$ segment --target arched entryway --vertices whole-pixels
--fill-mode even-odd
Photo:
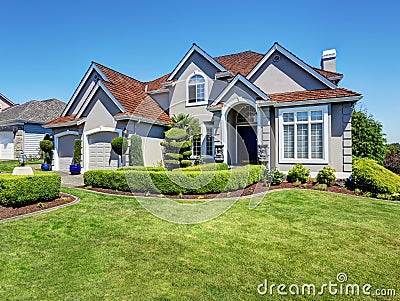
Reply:
[[[234,165],[239,165],[253,163],[257,163],[257,112],[251,105],[245,104],[238,104],[229,111],[227,115],[228,127],[227,131],[228,149],[228,163]]]

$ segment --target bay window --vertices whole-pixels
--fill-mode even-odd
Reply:
[[[279,119],[280,142],[279,149],[279,159],[281,163],[295,163],[299,162],[304,163],[327,163],[328,159],[328,105],[320,105],[322,106],[304,107],[279,109],[278,113]]]

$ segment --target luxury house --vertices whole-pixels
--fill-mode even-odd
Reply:
[[[231,166],[261,160],[271,168],[275,167],[284,172],[289,170],[295,163],[300,162],[315,172],[328,165],[336,169],[338,178],[350,176],[352,163],[351,113],[354,103],[362,98],[361,94],[337,86],[344,75],[336,72],[336,50],[323,51],[320,68],[312,67],[276,42],[265,54],[248,51],[214,58],[194,43],[172,72],[150,82],[142,82],[97,63],[92,63],[60,117],[46,124],[54,132],[56,153],[55,160],[55,169],[67,169],[72,159],[74,138],[83,139],[83,169],[114,169],[121,163],[111,149],[110,142],[115,137],[124,135],[128,137],[134,133],[142,136],[145,165],[152,165],[162,160],[162,151],[160,144],[166,124],[170,123],[172,115],[184,113],[198,118],[202,126],[202,138],[193,141],[193,153],[211,158],[217,155]]]
[[[23,152],[28,156],[37,156],[39,153],[39,144],[46,133],[53,133],[50,129],[42,127],[44,124],[52,120],[61,114],[67,104],[57,99],[49,99],[41,101],[32,100],[23,104],[10,107],[0,113],[0,159],[16,159]]]

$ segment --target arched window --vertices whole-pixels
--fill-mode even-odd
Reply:
[[[206,101],[205,100],[205,79],[202,75],[198,74],[196,74],[191,77],[190,78],[188,82],[188,102],[189,104],[193,104]]]
[[[257,116],[256,110],[251,106],[249,105],[247,105],[242,108],[239,111],[237,115],[237,124],[252,124],[257,122],[256,116]]]

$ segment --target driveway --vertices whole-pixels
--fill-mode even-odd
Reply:
[[[57,174],[61,175],[61,186],[64,187],[73,187],[82,186],[84,185],[83,176],[82,174],[78,175],[70,175],[70,173],[65,171],[56,171]]]

